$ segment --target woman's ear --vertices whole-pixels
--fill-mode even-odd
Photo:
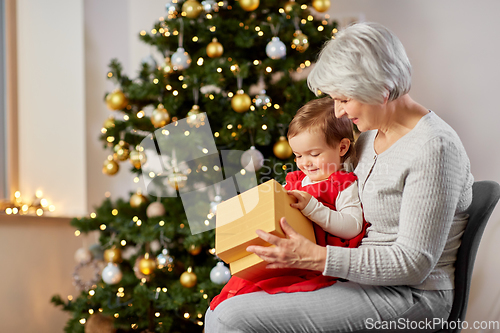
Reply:
[[[351,142],[348,138],[344,138],[340,141],[339,146],[339,150],[340,156],[344,156],[348,151],[350,147]]]

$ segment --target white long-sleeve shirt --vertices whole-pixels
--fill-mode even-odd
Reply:
[[[349,187],[339,192],[335,202],[336,210],[333,210],[319,202],[316,198],[312,197],[306,206],[301,212],[307,217],[319,225],[322,229],[331,234],[346,239],[350,239],[359,234],[362,229],[363,220],[363,216],[361,204],[358,193],[358,186],[357,182],[353,182]],[[307,175],[302,181],[303,187],[313,183]]]

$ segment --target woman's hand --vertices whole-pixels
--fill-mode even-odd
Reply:
[[[250,246],[245,250],[256,254],[265,261],[269,263],[265,268],[296,268],[313,270],[323,272],[326,260],[326,247],[319,246],[295,231],[286,221],[284,217],[280,220],[281,227],[287,238],[282,238],[260,230],[255,231],[259,237],[265,241],[276,247],[258,246]]]
[[[295,190],[291,190],[287,192],[287,193],[293,196],[297,199],[297,202],[295,203],[290,204],[290,206],[294,208],[299,208],[297,209],[302,210],[306,207],[312,196],[312,195],[304,191]]]

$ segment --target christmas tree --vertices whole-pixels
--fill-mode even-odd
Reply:
[[[184,160],[184,144],[161,141],[159,135],[171,133],[165,129],[183,123],[193,129],[192,142],[208,140],[194,130],[209,125],[211,139],[220,151],[242,152],[242,162],[236,169],[247,170],[244,159],[251,156],[255,173],[248,173],[252,184],[258,184],[273,178],[283,183],[286,173],[294,169],[292,153],[285,137],[287,126],[298,109],[315,96],[308,88],[303,74],[313,62],[322,46],[336,31],[336,25],[325,12],[330,6],[330,0],[296,1],[266,1],[261,3],[257,0],[223,1],[167,0],[166,11],[150,31],[140,31],[139,38],[159,51],[165,57],[158,63],[152,55],[144,57],[138,77],[131,79],[125,74],[118,60],[112,59],[107,77],[116,84],[116,90],[105,94],[105,101],[112,114],[104,123],[100,139],[110,154],[103,167],[103,172],[111,176],[124,168],[130,168],[135,179],[149,184],[147,193],[134,192],[126,199],[106,200],[88,217],[73,219],[71,223],[82,234],[99,232],[99,243],[78,251],[74,279],[81,292],[79,296],[67,300],[55,295],[51,301],[73,315],[65,327],[66,332],[101,332],[202,332],[204,315],[212,297],[218,294],[229,277],[228,269],[214,254],[216,205],[229,195],[215,186],[212,191],[200,191],[207,199],[187,208],[181,197],[181,192],[210,183],[209,171],[229,178],[233,172],[228,165],[208,159]],[[154,142],[153,149],[171,169],[162,176],[159,171],[144,170],[153,157],[144,150],[144,142]],[[196,211],[205,216],[206,229],[194,231],[187,211]],[[80,278],[79,268],[90,267],[95,273],[92,279]]]

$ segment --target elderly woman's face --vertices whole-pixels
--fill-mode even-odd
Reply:
[[[366,104],[353,99],[342,97],[332,97],[335,101],[335,114],[337,118],[347,116],[358,128],[362,132],[375,129],[378,129],[380,118],[382,114],[381,109],[382,105],[376,105]]]

